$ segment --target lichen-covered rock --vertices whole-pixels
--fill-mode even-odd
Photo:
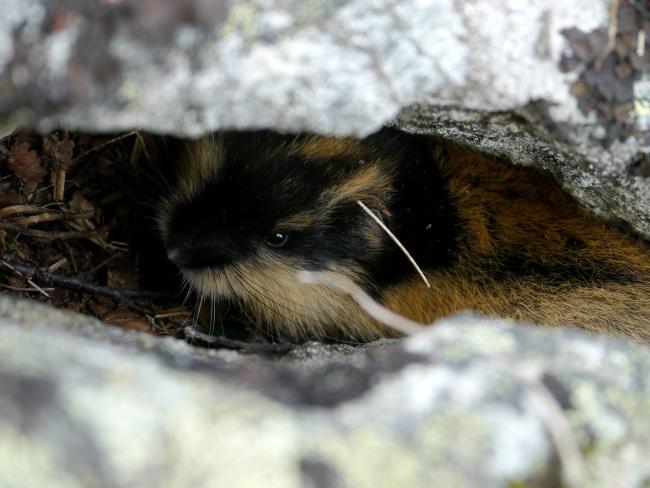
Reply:
[[[4,0],[0,36],[0,71],[4,89],[0,93],[0,117],[47,127],[58,125],[104,130],[140,127],[158,131],[193,134],[225,127],[269,126],[284,130],[309,130],[342,134],[368,133],[395,115],[400,108],[429,96],[482,111],[505,110],[526,106],[530,101],[544,101],[554,122],[592,131],[603,126],[584,116],[578,106],[604,115],[609,104],[618,106],[619,119],[629,122],[626,133],[648,125],[647,93],[643,95],[643,74],[650,56],[635,36],[647,28],[642,2],[622,2],[618,9],[625,43],[604,60],[598,58],[607,49],[608,0],[577,0],[570,2],[543,0],[516,5],[504,0],[478,0],[458,3],[447,0],[309,0],[237,0],[227,1],[183,0],[178,2],[125,0],[90,4],[71,0]],[[600,119],[610,126],[613,109]]]
[[[124,332],[84,317],[0,296],[0,486],[236,486],[240,487],[525,486],[644,486],[650,482],[647,460],[650,455],[650,351],[641,345],[567,330],[543,329],[469,317],[444,320],[420,335],[355,348],[311,343],[271,358],[228,351],[193,349],[180,341]],[[514,2],[503,0],[336,0],[141,1],[3,0],[0,30],[0,138],[18,125],[107,131],[138,128],[189,136],[220,128],[270,127],[279,130],[363,135],[372,132],[412,102],[428,102],[407,108],[394,123],[405,130],[446,137],[522,164],[550,170],[564,187],[592,210],[623,221],[650,238],[650,26],[646,2],[597,0]]]
[[[642,486],[649,481],[645,462],[650,454],[650,424],[647,417],[650,399],[650,351],[641,345],[565,330],[528,327],[464,316],[440,322],[419,335],[362,347],[352,352],[346,347],[308,344],[274,360],[227,351],[195,349],[177,340],[121,331],[88,318],[0,296],[0,468],[3,486],[157,486],[319,487],[558,486],[561,480],[573,486]],[[327,363],[310,359],[329,356]]]
[[[422,134],[433,134],[502,158],[517,164],[536,167],[551,173],[567,192],[571,194],[591,210],[610,220],[625,222],[646,239],[650,239],[650,177],[633,173],[635,169],[624,162],[628,154],[594,148],[591,158],[581,153],[580,148],[565,141],[559,140],[528,116],[521,113],[488,113],[457,107],[429,105],[415,105],[405,110],[393,124],[405,131]]]
[[[422,94],[442,87],[450,79],[460,80],[464,77],[466,50],[460,38],[465,30],[450,0],[378,0],[370,3],[360,0],[320,1],[286,0],[268,1],[254,0],[209,2],[202,0],[185,0],[177,2],[128,0],[88,4],[71,0],[4,0],[2,9],[10,14],[0,25],[0,70],[3,89],[0,93],[0,117],[45,128],[62,125],[87,129],[111,130],[140,127],[161,132],[194,135],[219,128],[272,126],[283,130],[358,133],[372,131]]]
[[[569,2],[542,0],[515,5],[507,0],[475,0],[467,3],[448,0],[312,0],[150,1],[128,0],[89,3],[72,0],[4,0],[0,29],[0,135],[7,126],[30,125],[46,130],[56,127],[101,131],[139,128],[180,135],[195,135],[215,129],[269,127],[286,131],[312,131],[345,135],[370,133],[413,102],[433,103],[433,123],[422,124],[422,112],[406,111],[400,120],[514,158],[515,162],[535,161],[558,176],[566,188],[591,208],[607,216],[626,220],[643,235],[650,237],[650,58],[650,11],[644,1],[577,0]]]

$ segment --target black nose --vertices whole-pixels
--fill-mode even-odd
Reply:
[[[222,268],[231,262],[233,258],[224,250],[216,247],[192,245],[169,246],[167,249],[167,256],[170,261],[178,267],[182,269]]]

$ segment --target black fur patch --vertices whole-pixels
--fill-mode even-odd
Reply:
[[[389,209],[391,230],[405,247],[423,270],[452,266],[457,259],[461,231],[459,218],[445,180],[433,158],[434,150],[432,141],[420,136],[411,135],[392,129],[384,129],[366,140],[377,148],[385,158],[395,162],[397,169],[397,175],[395,183],[396,195]],[[369,261],[368,266],[371,272],[370,283],[378,293],[388,285],[419,278],[416,271],[404,255],[392,241],[387,241],[384,252],[377,258]]]
[[[317,208],[319,195],[326,189],[343,182],[359,169],[359,162],[337,157],[322,162],[281,150],[303,136],[285,136],[265,131],[251,133],[226,133],[222,135],[225,148],[225,162],[216,179],[208,183],[199,196],[174,208],[166,240],[168,247],[179,250],[183,255],[177,259],[179,265],[192,268],[219,267],[244,259],[265,243],[265,238],[275,229],[278,222],[301,212]],[[290,232],[286,245],[272,250],[277,253],[293,257],[309,269],[321,269],[333,262],[340,264],[349,263],[359,251],[358,238],[361,218],[358,208],[338,211],[330,219],[315,222],[312,227],[299,231]]]
[[[339,185],[360,170],[359,159],[335,157],[322,162],[281,150],[303,136],[293,137],[262,131],[251,133],[226,133],[222,136],[225,149],[225,162],[216,179],[208,183],[198,197],[174,208],[166,242],[169,248],[177,250],[175,260],[179,266],[191,268],[221,267],[245,258],[263,245],[265,237],[274,230],[277,222],[301,212],[318,208],[318,197],[325,189]],[[375,210],[388,212],[391,229],[424,270],[453,264],[457,252],[458,219],[444,180],[433,160],[433,149],[425,138],[405,134],[392,129],[385,129],[364,141],[368,149],[364,159],[368,165],[380,159],[388,162],[395,172],[395,195],[388,208]],[[382,246],[374,248],[367,234],[374,224],[353,200],[340,205],[326,218],[317,219],[309,228],[289,233],[287,244],[272,251],[294,258],[306,269],[321,270],[332,264],[340,266],[359,264],[368,272],[366,287],[375,295],[388,285],[418,277],[415,270],[395,244],[380,231]]]

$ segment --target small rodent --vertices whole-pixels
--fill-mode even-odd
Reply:
[[[282,135],[268,131],[218,133],[184,145],[172,160],[176,177],[169,194],[164,197],[158,219],[167,255],[199,295],[238,303],[260,326],[293,338],[335,337],[364,341],[396,333],[373,320],[349,297],[327,286],[302,283],[296,278],[298,270],[332,270],[351,279],[389,309],[423,323],[463,310],[546,325],[565,325],[626,336],[650,343],[650,252],[645,242],[625,234],[586,212],[548,176],[530,168],[515,166],[434,137],[412,135],[388,127],[364,139],[337,138],[308,135]],[[365,204],[389,227],[415,259],[432,285],[429,289],[394,242],[357,204],[357,199]]]

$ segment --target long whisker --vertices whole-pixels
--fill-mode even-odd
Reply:
[[[210,316],[209,331],[209,335],[214,335],[214,329],[216,318],[215,297],[211,295],[210,300]]]
[[[181,289],[181,293],[185,292],[185,296],[182,302],[182,306],[185,306],[186,304],[193,292],[193,290],[189,281],[185,278],[183,278],[183,283]]]
[[[196,331],[198,324],[199,317],[205,297],[205,294],[202,292],[199,293],[199,298],[198,305],[195,307],[194,312],[193,324],[192,326],[194,331]],[[194,336],[193,336],[190,343],[192,345]]]
[[[289,323],[297,325],[302,329],[303,333],[305,332],[305,326],[302,320],[308,318],[294,309],[284,305],[273,299],[273,298],[253,287],[252,283],[240,274],[240,278],[243,282],[248,293],[260,304]],[[293,320],[280,310],[282,308],[292,315]],[[300,320],[294,320],[296,315]],[[272,307],[273,304],[276,308]]]
[[[252,318],[247,312],[246,309],[239,304],[239,309],[242,314],[248,319],[251,325],[257,325],[257,321]],[[233,286],[230,280],[230,277],[227,272],[224,272],[223,275],[227,285],[230,291],[233,296],[236,296],[236,294]]]
[[[278,306],[278,310],[276,310],[267,303],[263,298],[267,300],[273,304],[277,306],[277,303],[253,289],[249,287],[250,283],[245,279],[242,276],[238,275],[242,285],[249,294],[253,299],[273,313],[278,315],[288,322],[290,321],[288,317],[281,313]]]
[[[234,271],[240,280],[245,282],[248,286],[250,288],[257,292],[258,295],[264,298],[278,307],[283,309],[291,313],[299,316],[306,320],[310,320],[313,318],[308,315],[303,313],[298,310],[299,304],[285,297],[284,300],[288,301],[290,305],[285,305],[278,300],[279,296],[269,289],[261,289],[253,283],[247,279],[241,271],[235,269]],[[289,306],[292,305],[296,307],[296,308]]]

